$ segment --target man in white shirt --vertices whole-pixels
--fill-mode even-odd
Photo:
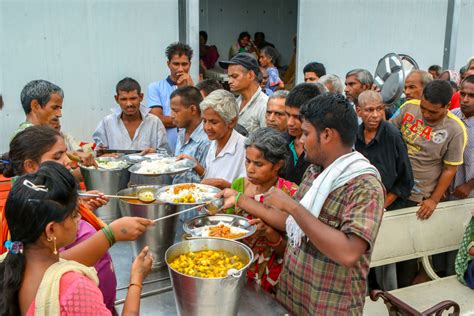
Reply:
[[[165,150],[167,153],[172,154],[168,145],[166,130],[160,119],[156,116],[150,113],[150,109],[142,105],[143,95],[141,88],[138,82],[131,78],[125,78],[117,83],[115,100],[120,107],[120,110],[105,117],[100,123],[92,137],[99,147],[111,149],[128,149],[141,150],[142,154],[156,152],[157,149]]]
[[[262,127],[266,127],[265,119],[266,107],[268,100],[268,96],[261,90],[260,85],[261,75],[258,62],[252,54],[246,53],[239,53],[233,57],[230,61],[222,61],[218,63],[224,68],[228,69],[229,83],[231,91],[238,94],[237,103],[240,109],[238,122],[250,133]]]

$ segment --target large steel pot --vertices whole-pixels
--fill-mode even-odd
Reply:
[[[227,239],[209,238],[200,238],[180,242],[170,247],[167,251],[165,256],[170,274],[173,287],[174,295],[179,315],[194,316],[205,316],[209,315],[232,316],[237,314],[239,301],[246,279],[246,272],[249,266],[253,261],[253,254],[250,248],[239,242]],[[238,256],[247,263],[244,268],[232,275],[222,278],[203,278],[188,276],[176,271],[169,266],[170,262],[180,255],[193,251],[200,251],[203,250],[222,250]]]
[[[127,168],[121,169],[103,169],[87,168],[80,165],[81,173],[82,173],[87,190],[97,190],[107,194],[115,195],[118,191],[127,187],[130,177],[130,173]],[[105,221],[103,222],[109,223],[120,217],[118,202],[116,199],[111,199],[107,205],[103,206],[96,210],[97,215]]]
[[[169,175],[158,175],[154,176],[131,173],[130,180],[130,185],[168,185],[172,184],[172,182],[173,178]]]
[[[148,246],[154,258],[154,263],[152,268],[155,269],[165,266],[165,251],[173,244],[176,232],[176,225],[178,216],[176,216],[156,222],[154,226],[150,226],[141,237],[132,242],[133,256],[137,256],[144,246]],[[155,201],[154,203],[146,204],[139,201],[131,200],[119,199],[119,204],[122,216],[131,216],[152,219],[156,219],[177,212],[178,208],[177,206]],[[162,186],[154,185],[152,186],[138,186],[122,190],[117,195],[135,195],[140,189],[149,188],[156,190]]]

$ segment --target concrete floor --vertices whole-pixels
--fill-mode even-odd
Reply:
[[[177,315],[176,307],[168,271],[166,267],[156,271],[152,271],[147,278],[144,283],[141,302],[140,315]],[[252,282],[246,284],[241,297],[240,301],[246,303],[239,305],[238,315],[287,315],[286,310],[268,294],[262,290]],[[120,315],[123,307],[123,301],[127,292],[127,287],[129,283],[130,271],[133,260],[133,256],[131,242],[119,242],[110,249],[110,253],[113,259],[117,280],[117,295],[116,308]],[[183,231],[179,228],[174,242],[180,241]],[[178,221],[178,227],[182,226]]]

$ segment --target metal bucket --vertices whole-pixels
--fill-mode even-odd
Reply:
[[[135,258],[144,247],[148,246],[154,258],[154,263],[152,268],[155,269],[165,266],[165,251],[173,244],[176,232],[176,226],[178,215],[164,220],[156,222],[154,226],[150,226],[138,239],[132,242],[133,254]],[[178,208],[177,206],[155,201],[154,203],[146,204],[140,202],[132,203],[126,200],[119,199],[119,204],[122,216],[131,216],[152,219],[156,219],[176,212]],[[145,188],[150,188],[157,189],[162,186],[157,185],[153,186],[139,186],[121,190],[117,195],[135,195],[138,190]]]
[[[97,190],[107,194],[115,195],[118,191],[127,187],[130,177],[130,173],[127,168],[123,169],[116,169],[108,170],[104,169],[86,168],[81,166],[80,168],[82,173],[87,190]],[[97,215],[107,223],[109,223],[120,217],[120,214],[117,199],[110,199],[108,204],[101,207],[95,211]]]
[[[180,242],[170,247],[167,251],[165,256],[171,278],[178,314],[188,316],[205,316],[209,315],[232,316],[237,315],[239,301],[246,279],[246,272],[253,259],[253,254],[250,248],[239,242],[231,240],[214,238],[200,238]],[[226,251],[248,262],[243,268],[233,275],[223,278],[201,278],[184,275],[176,271],[169,266],[169,262],[175,259],[179,255],[193,251],[200,251],[202,250],[217,250]]]

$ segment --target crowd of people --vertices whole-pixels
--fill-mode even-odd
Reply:
[[[414,70],[406,76],[403,99],[389,105],[384,103],[369,70],[354,69],[347,72],[344,83],[336,74],[327,74],[324,64],[313,62],[303,68],[304,81],[287,92],[275,66],[277,55],[270,42],[258,48],[258,55],[248,50],[250,35],[244,32],[229,53],[229,59],[218,62],[227,72],[230,91],[225,90],[219,82],[209,79],[194,83],[189,73],[193,52],[186,43],[172,43],[166,49],[169,76],[148,85],[145,99],[139,82],[128,77],[118,81],[115,90],[116,112],[105,117],[91,134],[97,149],[133,149],[145,154],[159,151],[196,161],[196,168],[173,178],[174,183],[205,183],[222,189],[216,196],[224,198],[224,212],[244,216],[257,226],[257,234],[242,241],[252,249],[255,259],[246,274],[295,315],[348,314],[361,315],[368,289],[391,290],[427,279],[416,260],[370,269],[370,257],[384,212],[416,206],[418,219],[428,221],[441,201],[474,198],[474,57],[469,60],[462,78],[453,72],[437,70],[438,80],[428,71]],[[0,238],[6,247],[0,266],[0,315],[33,314],[37,311],[72,313],[79,299],[80,314],[114,314],[115,274],[108,250],[117,240],[135,240],[152,222],[140,218],[124,217],[106,226],[92,211],[108,202],[100,192],[98,198],[78,198],[76,182],[81,176],[68,157],[78,157],[85,164],[94,164],[93,145],[82,145],[63,131],[60,123],[64,94],[60,87],[44,80],[33,80],[22,89],[21,101],[26,118],[12,137],[9,152],[2,156],[3,175],[16,178],[2,215]],[[466,272],[474,270],[467,244],[458,254],[452,252],[432,257],[436,269],[448,275],[456,273],[460,281],[474,289],[474,284]],[[137,312],[142,281],[150,270],[152,259],[145,248],[134,262],[124,311]],[[199,48],[215,57],[201,60],[208,68],[217,62],[218,54],[212,46]],[[201,45],[206,45],[207,34],[201,32]]]

